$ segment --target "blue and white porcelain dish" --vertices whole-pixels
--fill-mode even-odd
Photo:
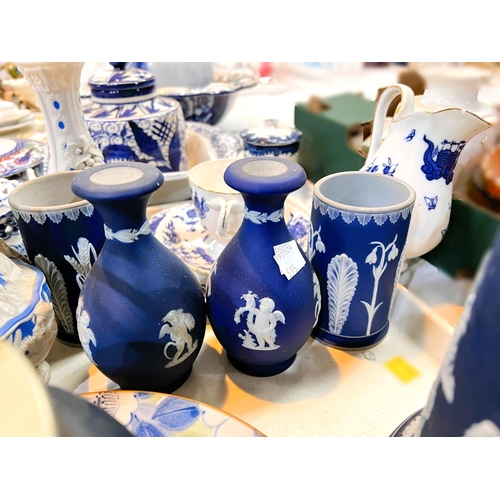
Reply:
[[[185,125],[181,107],[177,101],[156,94],[154,75],[149,72],[135,68],[124,70],[124,63],[112,63],[116,66],[114,71],[97,74],[89,80],[92,95],[91,100],[82,106],[85,120],[92,138],[102,152],[106,163],[122,161],[142,162],[156,167],[165,172],[186,170],[188,166]]]
[[[152,392],[127,391],[117,390],[110,391],[80,394],[82,398],[107,412],[123,425],[134,435],[138,437],[265,437],[262,433],[243,421],[223,411],[204,403],[183,397]]]
[[[420,423],[421,418],[421,414],[423,409],[419,409],[407,418],[391,433],[390,437],[414,437],[417,429]]]
[[[160,95],[169,97],[175,99],[181,104],[185,120],[199,122],[207,123],[211,125],[215,125],[225,117],[230,110],[234,102],[237,92],[246,89],[253,87],[258,84],[258,79],[255,75],[232,73],[219,73],[214,81],[204,87],[193,88],[185,87],[162,87],[158,89]]]
[[[235,158],[241,154],[243,150],[243,143],[238,137],[229,133],[222,132],[221,130],[210,124],[198,122],[186,122],[186,128],[189,133],[199,135],[204,141],[206,145],[210,159],[216,159]]]
[[[200,220],[191,201],[171,205],[172,206],[150,217],[150,226],[153,233],[164,245],[180,257],[198,276],[202,284],[205,283],[211,268],[224,246],[210,236],[200,223]],[[288,199],[285,205],[285,219],[290,232],[305,252],[307,248],[310,222],[306,207],[292,199]]]
[[[43,145],[37,141],[21,139],[0,138],[0,177],[10,177],[20,173],[28,169],[37,167],[43,160]]]
[[[0,341],[8,341],[31,361],[44,381],[48,382],[50,378],[50,367],[45,360],[57,335],[57,325],[51,299],[51,293],[43,273],[37,268],[16,259],[12,259],[0,252],[0,316]]]

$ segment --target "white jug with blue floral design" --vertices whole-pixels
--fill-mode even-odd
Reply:
[[[366,161],[360,170],[393,176],[406,182],[414,188],[417,194],[404,258],[409,259],[421,256],[434,248],[441,242],[448,226],[451,208],[454,170],[462,150],[474,136],[492,125],[468,110],[457,108],[447,108],[429,103],[420,97],[416,97],[410,88],[402,84],[396,84],[386,88],[380,97],[375,112],[371,142]],[[397,95],[401,95],[401,99],[384,139],[382,136],[388,108]]]

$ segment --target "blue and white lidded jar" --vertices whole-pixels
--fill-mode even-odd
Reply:
[[[270,376],[282,372],[292,365],[297,353],[306,343],[318,318],[321,299],[318,280],[308,259],[287,228],[284,218],[284,203],[288,194],[300,188],[306,181],[306,174],[300,165],[287,159],[279,158],[246,158],[235,161],[225,171],[224,180],[230,187],[241,192],[245,201],[244,218],[238,231],[226,246],[212,267],[207,283],[207,302],[209,319],[215,335],[225,350],[230,362],[241,372],[254,376]]]
[[[243,131],[240,135],[244,142],[244,157],[260,157],[264,156],[279,157],[284,157],[296,162],[299,148],[302,132],[295,128],[279,125],[278,120],[273,119],[269,119],[264,121],[264,126],[253,127]]]
[[[105,244],[84,282],[78,303],[77,314],[78,333],[84,351],[101,372],[124,389],[164,392],[173,392],[186,381],[202,346],[206,324],[205,300],[199,281],[189,267],[152,234],[146,215],[146,208],[152,193],[163,183],[164,177],[158,169],[141,163],[122,162],[111,165],[103,165],[85,170],[73,179],[72,188],[74,193],[92,201],[104,221]]]
[[[145,163],[158,168],[163,172],[180,171],[187,170],[188,164],[185,124],[181,106],[175,99],[157,95],[154,75],[148,71],[136,68],[125,69],[125,63],[112,63],[115,69],[111,72],[98,73],[88,81],[91,91],[91,103],[83,105],[84,118],[91,136],[103,153],[105,162],[129,161]]]

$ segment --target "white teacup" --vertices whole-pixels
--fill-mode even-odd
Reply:
[[[224,159],[220,160],[212,160],[201,163],[189,170],[188,178],[191,191],[191,197],[197,214],[203,227],[211,237],[220,242],[225,244],[232,238],[239,228],[242,222],[244,213],[244,201],[240,193],[227,185],[224,180],[224,173],[228,166],[236,160],[233,159]]]

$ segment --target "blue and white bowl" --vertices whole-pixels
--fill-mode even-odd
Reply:
[[[302,132],[296,128],[279,125],[278,120],[273,119],[269,119],[264,121],[264,126],[253,127],[243,131],[240,135],[244,142],[244,157],[261,157],[266,156],[287,158],[296,161],[298,153]]]
[[[106,163],[125,161],[131,161],[145,163],[158,168],[163,172],[182,171],[188,169],[185,123],[181,106],[177,101],[163,96],[158,96],[155,87],[155,79],[152,73],[137,68],[123,69],[125,63],[113,63],[116,70],[95,75],[89,82],[92,97],[89,103],[83,105],[84,118],[92,138],[102,151]]]
[[[214,125],[221,121],[227,114],[233,105],[238,91],[253,87],[258,84],[258,78],[253,75],[242,73],[220,72],[214,79],[214,81],[203,87],[194,88],[178,86],[163,87],[159,88],[160,95],[169,97],[175,99],[181,104],[185,120],[187,121],[202,122],[210,125]]]
[[[45,382],[50,380],[50,367],[45,360],[57,336],[57,325],[52,303],[50,291],[43,273],[37,268],[18,260],[12,259],[0,252],[0,306],[0,340],[9,342],[29,359]]]

